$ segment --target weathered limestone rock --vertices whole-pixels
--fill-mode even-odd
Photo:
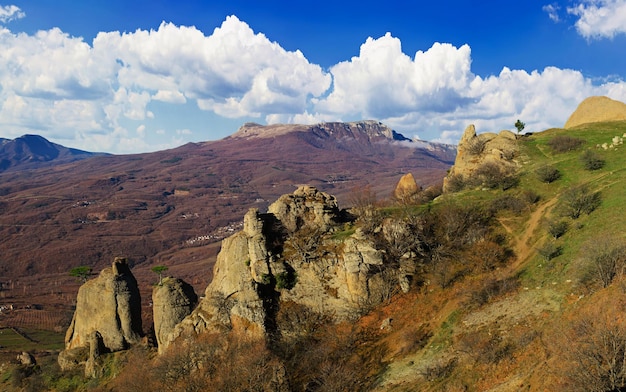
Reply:
[[[605,96],[592,96],[582,101],[574,112],[569,117],[564,126],[565,129],[573,128],[579,125],[596,122],[617,121],[626,121],[626,104],[622,102],[611,99]]]
[[[86,363],[85,364],[85,377],[92,378],[96,378],[102,376],[103,370],[103,365],[102,361],[101,356],[106,350],[103,340],[102,335],[98,331],[94,331],[88,336],[89,351]]]
[[[31,354],[25,351],[21,352],[23,353],[17,355],[17,361],[23,366],[35,366],[36,362],[35,357]]]
[[[89,349],[88,345],[74,348],[65,350],[60,352],[58,358],[58,363],[62,371],[68,371],[76,369],[85,365],[89,355]]]
[[[95,330],[101,334],[104,346],[109,351],[119,351],[140,340],[142,332],[141,319],[141,302],[140,295],[136,280],[132,274],[125,258],[115,258],[111,268],[104,269],[98,277],[87,282],[80,287],[77,298],[76,309],[71,323],[66,334],[65,341],[66,350],[89,346],[89,337]]]
[[[163,352],[167,347],[170,342],[167,337],[173,330],[175,326],[191,313],[197,304],[198,298],[192,286],[182,280],[169,277],[164,277],[160,284],[154,287],[152,295],[154,326],[158,347],[159,353]]]
[[[270,206],[268,213],[262,214],[256,209],[250,209],[244,218],[243,230],[223,240],[214,269],[213,278],[197,308],[173,329],[164,341],[165,345],[177,338],[209,331],[216,332],[231,329],[242,330],[251,335],[261,337],[281,329],[275,314],[284,302],[339,321],[354,318],[369,306],[379,304],[389,291],[389,285],[409,284],[407,275],[410,271],[401,271],[402,260],[389,272],[383,265],[383,252],[377,249],[371,239],[358,230],[346,239],[340,240],[333,239],[333,231],[342,229],[348,215],[338,208],[335,198],[312,187],[301,187],[292,194],[283,196]]]
[[[310,227],[314,227],[326,231],[334,222],[340,212],[335,197],[324,192],[318,191],[315,187],[307,186],[300,186],[293,194],[283,195],[268,208],[268,212],[274,215],[288,231],[293,232],[301,228],[305,223]]]
[[[457,155],[454,164],[445,178],[443,188],[444,192],[450,191],[451,187],[451,179],[458,176],[462,178],[469,178],[482,166],[489,163],[496,164],[504,170],[511,170],[518,165],[515,159],[519,150],[516,141],[516,136],[512,131],[504,130],[498,134],[490,133],[477,134],[474,125],[469,125],[464,132],[459,143],[457,150]]]
[[[394,191],[394,197],[399,200],[406,200],[417,194],[421,190],[415,179],[412,173],[407,173],[401,177]]]

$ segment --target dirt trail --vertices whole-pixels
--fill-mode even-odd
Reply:
[[[499,219],[500,224],[504,227],[507,232],[513,236],[514,244],[513,248],[517,257],[515,262],[510,266],[514,269],[522,262],[528,258],[533,251],[531,240],[535,232],[541,224],[542,220],[550,209],[556,204],[558,198],[555,197],[540,205],[537,209],[531,213],[530,218],[526,221],[524,229],[520,236],[516,236],[511,228],[507,226],[504,219]]]

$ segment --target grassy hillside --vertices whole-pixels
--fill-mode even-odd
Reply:
[[[415,298],[414,310],[423,308],[425,303],[437,303],[431,307],[442,309],[430,315],[429,321],[403,311],[397,322],[435,324],[431,338],[425,348],[407,356],[394,358],[384,372],[377,390],[394,391],[427,390],[511,391],[528,390],[609,390],[626,385],[623,362],[626,351],[626,324],[623,319],[626,287],[622,274],[626,261],[626,169],[626,155],[622,144],[610,147],[615,136],[625,138],[626,122],[592,124],[569,130],[553,129],[518,139],[521,153],[518,159],[522,164],[518,186],[505,192],[498,190],[466,190],[452,196],[457,200],[502,206],[502,201],[527,195],[540,198],[536,203],[517,211],[505,208],[498,211],[496,222],[507,231],[508,244],[517,255],[508,265],[486,273],[476,272],[445,290],[434,289]],[[583,212],[575,219],[571,217],[572,189],[587,189],[584,195],[598,204],[593,211]],[[588,150],[605,163],[594,170],[585,169],[585,163],[590,160]],[[560,176],[552,182],[545,182],[545,166],[557,169]],[[570,151],[558,152],[559,145],[580,144]],[[486,282],[510,283],[510,288],[499,289]],[[477,302],[477,293],[486,291],[487,298]],[[549,230],[561,225],[554,236]],[[579,143],[562,137],[580,139]],[[400,331],[395,339],[403,339]]]
[[[15,381],[17,365],[3,365],[0,389],[16,389],[36,385],[59,390],[96,389],[105,385],[106,390],[147,390],[167,386],[167,390],[278,390],[268,387],[288,384],[291,390],[326,391],[610,391],[626,387],[626,285],[623,274],[626,263],[626,146],[618,142],[626,133],[626,122],[592,124],[568,130],[553,129],[519,138],[519,176],[517,185],[506,190],[473,188],[442,196],[430,202],[387,204],[334,234],[331,240],[340,242],[359,228],[376,238],[392,261],[392,255],[415,254],[415,271],[409,292],[396,294],[354,322],[333,325],[313,314],[283,304],[277,318],[293,319],[303,332],[291,332],[289,340],[257,342],[234,336],[205,336],[189,347],[178,347],[159,357],[143,346],[111,357],[105,363],[109,368],[101,379],[88,381],[73,373],[68,388],[52,362]],[[388,222],[387,231],[400,226],[393,244],[379,228]],[[46,381],[47,373],[55,374],[54,381]],[[195,366],[193,359],[210,366]]]

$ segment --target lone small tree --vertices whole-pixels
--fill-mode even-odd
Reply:
[[[525,123],[517,119],[517,120],[514,125],[516,127],[517,131],[518,135],[519,134],[523,131],[525,127]]]
[[[163,265],[159,265],[158,266],[154,266],[151,270],[155,273],[159,275],[159,283],[157,284],[161,285],[162,283],[162,274],[168,270],[168,267]]]
[[[78,278],[84,283],[86,282],[88,278],[92,271],[92,268],[87,266],[81,266],[73,268],[70,271],[70,276],[72,276]]]

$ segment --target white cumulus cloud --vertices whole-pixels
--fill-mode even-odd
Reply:
[[[33,34],[16,33],[0,25],[0,132],[2,137],[16,137],[26,133],[38,133],[62,144],[88,150],[122,153],[141,152],[174,147],[206,133],[207,125],[197,118],[249,120],[253,116],[269,123],[313,123],[327,121],[378,120],[408,135],[417,135],[422,139],[456,142],[467,125],[473,122],[479,132],[511,129],[518,118],[525,122],[527,131],[537,131],[564,124],[568,116],[583,99],[591,95],[604,95],[626,102],[626,84],[621,79],[594,83],[579,71],[550,67],[531,71],[503,68],[498,75],[480,76],[472,73],[471,47],[437,43],[410,56],[402,51],[401,40],[389,33],[379,38],[368,38],[360,47],[359,55],[326,69],[310,62],[301,51],[288,51],[231,15],[208,35],[196,28],[163,23],[155,30],[138,30],[126,33],[101,31],[91,43],[55,28]],[[621,9],[617,1],[579,2],[580,16],[592,7]],[[180,123],[174,118],[180,107]]]
[[[24,18],[26,15],[20,8],[14,5],[9,5],[5,6],[0,6],[0,23],[5,23],[9,22],[13,20]]]
[[[574,6],[567,9],[568,13],[578,17],[575,26],[579,34],[588,39],[597,38],[612,38],[616,35],[626,33],[626,0],[582,0]]]
[[[542,8],[543,11],[547,13],[549,18],[556,23],[561,21],[559,14],[560,6],[556,3],[551,3],[553,4],[544,5]]]
[[[316,109],[322,112],[342,113],[347,114],[360,113],[367,117],[377,118],[401,115],[407,112],[418,110],[445,111],[454,110],[463,98],[461,92],[474,77],[470,70],[470,49],[468,45],[457,48],[449,44],[436,43],[426,52],[418,51],[412,59],[401,51],[401,41],[388,33],[379,39],[370,38],[361,46],[359,56],[331,67],[330,71],[333,76],[333,89],[328,97],[317,102]]]

